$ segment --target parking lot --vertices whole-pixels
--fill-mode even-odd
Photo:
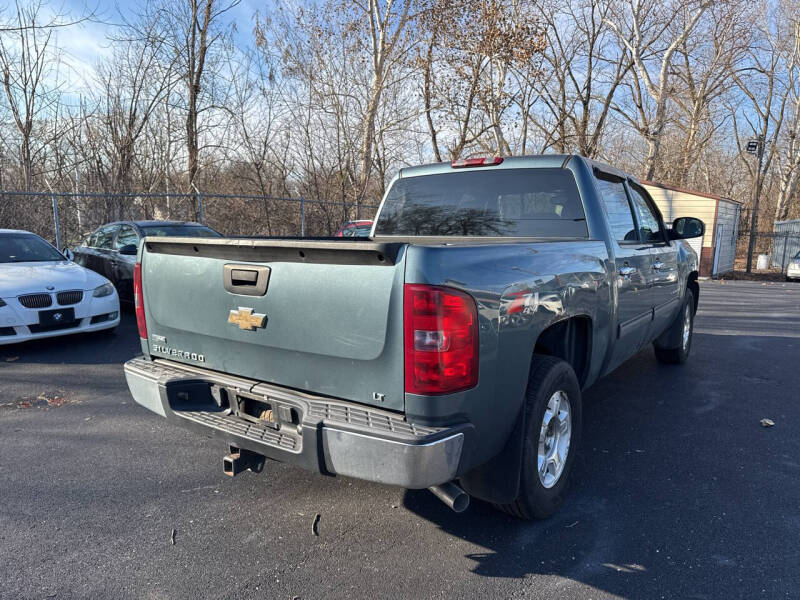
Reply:
[[[134,317],[126,313],[115,336],[68,337],[0,348],[0,597],[287,598],[551,598],[713,598],[796,597],[800,592],[800,401],[800,284],[704,281],[690,362],[682,368],[659,365],[648,348],[584,394],[584,445],[565,508],[550,520],[525,524],[476,501],[461,516],[453,513],[427,491],[414,492],[343,478],[329,478],[270,462],[262,474],[227,478],[222,474],[223,443],[180,429],[132,403],[125,384],[121,363],[140,352]],[[774,427],[761,427],[761,418],[773,419]],[[318,536],[311,530],[319,514]]]

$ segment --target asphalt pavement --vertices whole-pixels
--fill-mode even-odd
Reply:
[[[222,474],[223,443],[171,425],[132,402],[124,382],[122,363],[139,352],[134,317],[127,313],[114,336],[71,336],[0,348],[0,598],[555,598],[781,598],[800,595],[800,283],[703,282],[691,359],[686,366],[660,366],[649,347],[584,394],[584,443],[564,509],[549,520],[529,523],[510,518],[475,500],[466,513],[455,515],[427,491],[410,491],[344,478],[328,478],[270,461],[261,475],[247,473],[230,480]],[[761,418],[773,419],[774,427],[761,427]],[[319,514],[318,536],[311,530]]]

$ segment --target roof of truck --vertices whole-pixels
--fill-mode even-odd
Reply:
[[[462,170],[488,168],[494,169],[513,168],[563,168],[570,159],[576,156],[567,154],[544,154],[538,155],[503,157],[501,164],[483,166],[467,167]],[[403,168],[398,172],[398,177],[408,177],[433,174],[438,173],[453,172],[454,168],[451,162],[440,162]]]

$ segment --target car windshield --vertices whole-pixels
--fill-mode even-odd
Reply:
[[[794,259],[800,259],[800,251],[795,255]]]
[[[202,237],[206,238],[221,237],[221,234],[207,227],[192,225],[148,225],[141,226],[144,236],[186,237]]]
[[[427,236],[505,236],[557,238],[562,237],[587,237],[587,229],[582,203],[575,179],[569,170],[557,168],[531,168],[522,169],[475,170],[408,177],[396,180],[387,195],[376,226],[376,235]]]
[[[34,262],[61,261],[66,259],[55,248],[34,234],[24,233],[0,234],[0,263]]]

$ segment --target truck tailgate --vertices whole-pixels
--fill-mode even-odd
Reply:
[[[366,242],[334,242],[176,238],[148,238],[140,255],[149,350],[152,355],[302,390],[396,410],[403,410],[403,291],[405,254],[403,245]],[[251,274],[269,275],[264,295],[247,288]],[[224,282],[226,267],[238,277],[244,288]]]

